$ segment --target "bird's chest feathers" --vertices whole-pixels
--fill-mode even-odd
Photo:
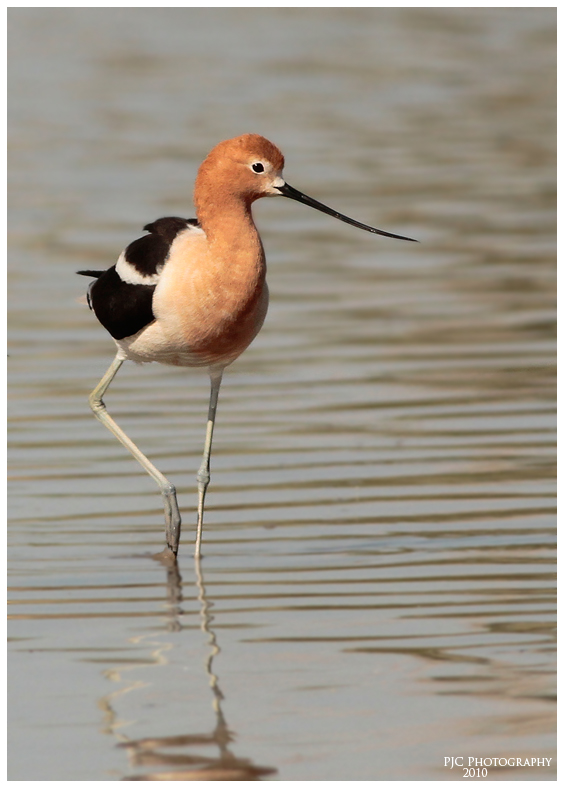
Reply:
[[[195,239],[182,240],[173,248],[155,292],[153,307],[154,314],[166,333],[194,349],[204,349],[214,343],[230,344],[239,335],[253,332],[265,288],[265,261],[261,242],[249,244],[232,244],[227,248],[220,245],[210,245],[204,235]]]

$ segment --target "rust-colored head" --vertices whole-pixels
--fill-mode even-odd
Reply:
[[[244,204],[248,211],[253,201],[266,196],[283,196],[305,204],[355,227],[383,236],[404,240],[415,241],[410,238],[386,232],[365,224],[346,216],[293,188],[283,178],[284,156],[276,146],[265,138],[256,134],[246,134],[220,143],[212,150],[199,168],[195,185],[194,200],[199,220],[210,229],[214,217],[231,207]]]
[[[212,199],[216,202],[235,197],[248,205],[260,197],[281,194],[277,187],[283,185],[282,170],[284,166],[284,157],[280,150],[270,141],[258,134],[247,134],[222,142],[215,146],[200,166],[195,185],[194,199],[197,211]]]

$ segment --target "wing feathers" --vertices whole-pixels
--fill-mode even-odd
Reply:
[[[83,270],[76,273],[96,279],[90,286],[87,297],[90,308],[94,311],[99,321],[116,340],[123,339],[138,332],[155,319],[152,309],[153,294],[161,272],[167,260],[171,246],[176,236],[189,228],[199,228],[198,220],[173,217],[164,217],[143,227],[150,233],[131,243],[120,256],[116,265],[105,271]]]

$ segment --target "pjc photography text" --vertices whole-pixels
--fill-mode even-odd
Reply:
[[[444,759],[444,767],[451,769],[455,769],[460,768],[463,773],[463,778],[488,778],[488,769],[493,767],[504,768],[519,768],[523,767],[546,768],[551,766],[552,759],[547,757],[480,757],[446,756]]]

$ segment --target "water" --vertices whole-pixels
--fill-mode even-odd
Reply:
[[[24,8],[10,10],[11,74],[10,481],[10,780],[462,780],[464,769],[443,767],[447,756],[552,758],[550,767],[488,768],[489,780],[555,780],[554,667],[554,231],[554,103],[555,17],[554,9]],[[263,133],[284,149],[289,183],[356,219],[420,239],[419,245],[372,237],[289,201],[260,201],[255,210],[267,252],[272,300],[266,326],[251,348],[227,371],[220,399],[201,568],[193,565],[195,480],[205,429],[208,380],[196,371],[126,364],[106,397],[110,412],[179,489],[184,525],[178,568],[150,558],[164,546],[161,501],[153,483],[90,413],[85,399],[113,358],[113,343],[78,299],[86,286],[74,270],[109,267],[146,222],[166,214],[192,216],[190,195],[197,164],[217,141],[248,131]]]

